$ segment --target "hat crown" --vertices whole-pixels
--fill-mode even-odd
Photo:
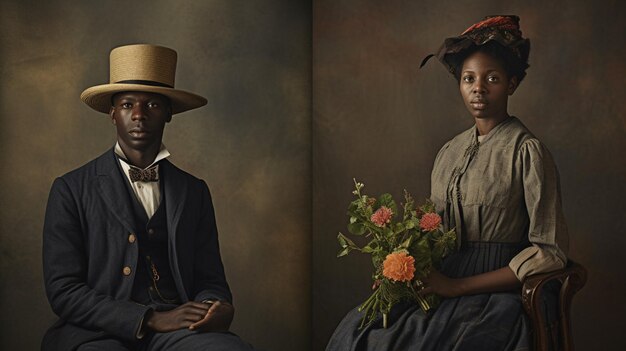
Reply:
[[[174,87],[177,58],[177,53],[173,50],[165,47],[147,44],[137,44],[118,47],[113,49],[110,54],[110,83],[142,82],[144,84]]]
[[[98,85],[87,88],[80,95],[81,100],[96,111],[108,114],[111,108],[111,100],[115,93],[133,91],[160,94],[169,98],[173,115],[206,105],[207,101],[204,97],[185,91],[174,88],[177,54],[174,50],[164,47],[147,44],[134,44],[114,48],[110,53],[110,79],[109,84]]]

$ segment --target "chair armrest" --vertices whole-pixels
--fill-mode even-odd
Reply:
[[[563,346],[563,350],[573,350],[573,343],[570,331],[570,311],[571,301],[574,295],[585,285],[587,278],[587,273],[584,267],[570,260],[565,268],[556,271],[529,276],[524,280],[522,288],[522,300],[524,308],[531,320],[534,332],[534,340],[536,350],[546,350],[548,343],[548,336],[546,330],[546,324],[541,307],[541,301],[542,287],[547,283],[554,280],[558,280],[562,283],[559,295],[559,316],[560,336]]]

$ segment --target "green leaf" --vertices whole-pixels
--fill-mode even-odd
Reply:
[[[341,233],[339,233],[337,237],[339,244],[342,248],[344,248],[348,246],[345,236]]]
[[[392,195],[388,193],[383,193],[385,194],[380,195],[378,201],[380,204],[380,205],[389,207],[390,204],[393,203],[393,199]]]
[[[363,214],[363,217],[369,220],[374,212],[372,208],[370,207],[366,207]]]
[[[360,200],[353,200],[349,205],[348,210],[349,212],[353,212],[357,210],[359,206],[360,202]]]
[[[372,239],[367,245],[361,249],[361,252],[366,253],[375,253],[381,250],[381,247],[379,241],[376,239]]]
[[[349,210],[347,213],[348,216],[353,217],[357,219],[357,222],[362,222],[363,220],[363,215],[361,214],[357,211],[353,211]]]
[[[337,237],[338,240],[342,248],[349,247],[353,249],[359,249],[359,247],[351,240],[341,233],[339,233]]]
[[[383,228],[383,235],[388,238],[392,237],[394,235],[394,231],[390,228],[387,227]]]
[[[404,211],[403,216],[403,220],[407,221],[406,220],[414,215],[414,201],[412,197],[409,192],[405,189],[404,190],[404,195],[405,201],[403,205],[403,209]]]
[[[432,265],[431,249],[428,242],[429,241],[427,237],[423,237],[419,240],[414,242],[411,246],[410,251],[415,259],[416,277],[420,278],[424,276],[429,272]]]
[[[402,232],[406,229],[403,223],[399,222],[394,225],[394,229],[393,230],[394,234],[397,234]]]
[[[379,205],[378,207],[384,206],[391,209],[394,215],[398,214],[397,206],[391,194],[387,193],[385,193],[380,196],[377,203]]]
[[[432,263],[435,267],[439,267],[441,264],[442,259],[445,249],[441,244],[440,242],[436,242],[433,246],[431,253],[431,259]]]
[[[356,235],[361,235],[365,234],[366,230],[366,229],[362,223],[357,222],[355,223],[350,223],[348,226],[348,230],[351,234]]]
[[[384,257],[380,257],[383,255],[372,255],[372,262],[374,267],[380,267],[386,256]]]
[[[421,206],[420,205],[420,210],[425,213],[437,212],[434,204],[430,199],[427,199],[425,204]]]
[[[374,249],[369,246],[366,246],[361,249],[361,252],[366,253],[371,253],[375,251]]]
[[[354,223],[358,221],[358,218],[354,216],[351,216],[350,219],[350,223]]]
[[[454,245],[456,242],[457,236],[454,228],[444,234],[444,235],[445,240],[450,244],[448,245]]]
[[[350,252],[351,248],[349,247],[347,247],[345,248],[338,253],[337,256],[338,258],[346,255]]]
[[[404,249],[408,249],[411,243],[412,239],[412,238],[410,235],[406,240],[399,245],[399,248]]]
[[[440,240],[443,234],[440,230],[434,230],[427,233],[431,240],[436,241]]]

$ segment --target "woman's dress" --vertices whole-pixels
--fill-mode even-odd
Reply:
[[[479,142],[475,126],[446,143],[436,157],[431,180],[431,199],[440,211],[445,229],[456,228],[458,236],[458,250],[443,261],[441,273],[454,278],[471,276],[509,266],[521,282],[528,275],[564,268],[568,242],[567,229],[562,215],[558,174],[550,153],[516,117],[510,117],[497,126]],[[435,309],[425,314],[413,302],[394,306],[389,316],[389,327],[384,329],[380,318],[370,326],[359,330],[362,314],[355,309],[348,313],[336,329],[327,347],[327,351],[370,350],[527,350],[531,348],[530,325],[522,307],[520,291],[482,294],[446,299]],[[546,307],[547,318],[552,321],[556,312]],[[546,301],[547,306],[555,306],[550,301]],[[547,299],[555,297],[546,293]]]

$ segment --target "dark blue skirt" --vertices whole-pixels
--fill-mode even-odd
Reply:
[[[326,351],[373,350],[391,350],[395,351],[410,350],[430,351],[463,350],[501,351],[506,350],[531,350],[531,327],[523,309],[520,289],[512,292],[481,294],[444,299],[438,307],[426,314],[415,303],[405,303],[396,305],[389,315],[387,329],[382,328],[382,317],[369,326],[359,330],[362,314],[355,308],[347,314],[337,327],[328,344]],[[441,272],[449,277],[460,278],[495,270],[507,266],[511,259],[525,247],[519,245],[483,242],[465,242],[461,250],[453,254],[444,261]]]

